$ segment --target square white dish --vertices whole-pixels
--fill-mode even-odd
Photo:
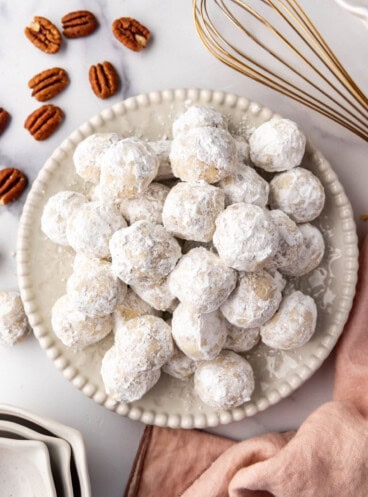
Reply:
[[[72,452],[72,462],[75,466],[79,484],[81,497],[91,497],[91,490],[84,442],[81,433],[70,427],[61,424],[51,419],[42,417],[20,408],[2,404],[0,404],[0,419],[15,422],[23,425],[48,436],[53,436],[64,440],[70,445]]]
[[[46,445],[40,441],[17,440],[0,438],[0,497],[7,497],[11,496],[18,497],[57,497],[52,475],[49,455]]]
[[[64,440],[42,434],[25,426],[9,421],[0,420],[0,437],[8,438],[32,440],[44,442],[50,454],[51,467],[57,492],[57,497],[74,497],[71,476],[71,470],[70,466],[71,458],[71,449],[69,444]]]

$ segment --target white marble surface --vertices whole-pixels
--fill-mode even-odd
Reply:
[[[71,0],[67,2],[51,2],[47,0],[1,0],[0,5],[1,46],[0,51],[0,102],[13,116],[10,127],[0,139],[0,167],[14,166],[24,170],[32,181],[53,149],[76,127],[103,108],[126,97],[150,90],[178,87],[209,87],[241,94],[267,105],[298,122],[312,141],[320,148],[333,165],[352,202],[360,236],[367,232],[367,226],[359,220],[360,213],[368,210],[367,193],[368,175],[367,144],[325,119],[235,73],[212,58],[199,42],[193,25],[190,0]],[[143,428],[140,424],[111,413],[85,397],[63,378],[38,345],[32,337],[13,349],[0,349],[0,402],[12,403],[54,418],[79,429],[85,437],[94,497],[120,497],[123,492]],[[270,430],[285,430],[296,427],[316,407],[331,397],[334,359],[330,358],[317,374],[288,399],[253,418],[210,431],[241,439]],[[368,90],[368,75],[363,57],[368,35],[360,21],[347,15],[331,0],[321,2],[301,1],[363,88]],[[36,143],[23,128],[24,119],[38,104],[31,97],[26,83],[37,71],[57,65],[66,68],[71,76],[71,86],[53,101],[65,110],[66,120],[59,130],[45,143]],[[43,15],[57,22],[65,12],[83,8],[91,9],[100,18],[101,27],[91,38],[67,41],[58,55],[46,55],[34,48],[23,35],[23,28],[35,14]],[[17,288],[15,261],[17,226],[25,196],[12,206],[0,208],[0,285],[2,289]],[[124,14],[138,18],[152,30],[153,42],[147,50],[139,54],[128,51],[113,38],[109,27],[113,19]],[[91,64],[108,59],[115,64],[122,78],[122,87],[119,94],[107,101],[98,100],[88,86],[88,69]]]

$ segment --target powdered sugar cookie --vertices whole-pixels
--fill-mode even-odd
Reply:
[[[191,250],[181,258],[179,262],[169,277],[169,284],[172,294],[176,296],[180,301],[193,307],[200,313],[206,313],[211,312],[219,308],[222,303],[226,300],[236,285],[236,272],[224,264],[218,256],[201,247],[198,247]]]
[[[114,205],[107,205],[97,201],[82,204],[79,208],[74,211],[67,223],[67,238],[69,243],[76,252],[82,252],[91,257],[102,258],[107,258],[110,256],[109,245],[109,241],[114,232],[128,225],[125,220]]]
[[[238,203],[229,206],[216,218],[216,228],[213,239],[214,246],[217,250],[220,257],[226,264],[240,271],[256,271],[262,268],[272,259],[276,252],[278,247],[279,237],[277,228],[268,211],[256,205],[242,203]]]
[[[259,341],[260,337],[260,328],[240,328],[231,324],[231,323],[226,322],[227,330],[227,337],[225,342],[224,349],[231,350],[239,353],[248,351],[255,347]]]
[[[132,402],[140,399],[157,383],[160,377],[161,373],[160,369],[145,371],[134,373],[127,368],[125,355],[114,345],[112,348],[107,351],[102,361],[101,374],[104,384],[106,392],[115,400],[119,402]]]
[[[29,332],[30,328],[19,293],[11,291],[0,291],[0,345],[7,346],[12,346],[23,339]]]
[[[145,220],[162,225],[162,212],[165,201],[170,189],[165,185],[158,183],[151,183],[143,194],[138,197],[131,198],[122,200],[120,204],[120,210],[124,217],[132,224],[137,221],[141,220]]]
[[[167,374],[181,380],[185,380],[194,374],[196,367],[196,362],[191,359],[187,356],[176,346],[174,346],[174,352],[172,356],[167,363],[163,366],[162,370]]]
[[[252,328],[259,327],[270,319],[276,312],[280,304],[282,297],[280,289],[276,281],[267,271],[262,270],[255,273],[240,273],[238,285],[225,303],[220,307],[223,314],[230,323],[241,328]]]
[[[248,361],[231,351],[223,351],[219,356],[212,360],[200,363],[197,368],[194,377],[194,389],[204,403],[216,409],[230,409],[238,406],[250,400],[252,394],[255,386],[253,370]]]
[[[171,272],[175,265],[181,254],[181,250],[177,241],[165,230],[163,226],[146,221],[138,221],[130,226],[117,231],[112,237],[110,241],[110,248],[112,259],[113,270],[118,277],[128,284],[137,284],[154,283],[163,279]]]
[[[194,361],[205,360],[209,360],[215,357],[219,354],[225,343],[227,331],[225,323],[219,311],[215,311],[207,314],[201,314],[192,307],[181,303],[174,311],[172,321],[172,334],[176,344],[182,352]]]
[[[73,212],[78,209],[83,204],[87,202],[87,198],[83,195],[73,191],[62,191],[49,198],[43,210],[41,221],[41,229],[49,239],[55,243],[66,246],[69,245],[66,232],[68,219],[72,216]]]
[[[117,142],[122,138],[118,133],[98,133],[91,135],[77,145],[73,157],[74,164],[77,174],[86,181],[96,184],[99,182],[100,177],[101,157],[109,148],[113,144]]]
[[[66,347],[74,348],[76,350],[81,350],[89,346],[98,342],[107,336],[112,330],[112,315],[91,318],[77,310],[68,296],[64,295],[56,301],[52,309],[52,316],[51,320],[53,329],[56,335]]]
[[[209,127],[197,127],[178,134],[173,140],[170,154],[170,158],[173,174],[182,180],[191,182],[196,181],[203,180],[209,183],[215,183],[229,175],[235,171],[237,163],[237,151],[235,141],[229,132],[224,129]]]
[[[180,115],[173,123],[172,130],[174,138],[181,133],[189,131],[191,129],[205,127],[219,128],[227,130],[228,125],[225,116],[211,108],[198,106],[189,106],[187,111]]]
[[[225,196],[225,201],[227,206],[240,202],[257,205],[264,208],[268,203],[269,185],[253,168],[247,165],[239,163],[235,172],[235,173],[220,181],[219,186],[224,190]]]
[[[323,209],[325,201],[325,194],[323,186],[319,179],[308,170],[299,167],[275,176],[270,183],[270,204],[273,209],[280,209],[291,217],[295,222],[300,223],[310,222],[319,216]]]
[[[288,350],[300,347],[306,344],[311,338],[315,332],[317,316],[317,308],[313,298],[299,291],[295,291],[284,299],[279,310],[270,321],[261,327],[261,337],[263,342],[270,347],[283,350]]]
[[[112,145],[101,158],[101,173],[100,184],[104,195],[113,197],[116,201],[137,196],[142,194],[157,175],[159,164],[158,158],[148,144],[134,137],[120,140]]]
[[[175,236],[183,239],[203,242],[207,242],[211,240],[215,229],[215,221],[217,216],[224,208],[224,192],[220,189],[203,182],[180,182],[170,190],[165,202],[162,213],[163,224],[166,229]]]
[[[305,150],[306,141],[305,137],[293,121],[286,119],[276,118],[260,125],[252,134],[249,140],[250,152],[250,156],[253,163],[258,167],[270,172],[284,171],[293,168],[301,163]]]

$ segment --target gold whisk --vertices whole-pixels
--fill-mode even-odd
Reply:
[[[348,129],[368,142],[368,98],[354,81],[327,43],[313,22],[296,0],[193,0],[194,19],[197,31],[203,43],[213,55],[230,67],[260,83],[311,108]],[[266,62],[259,63],[260,58]],[[252,2],[257,8],[251,7]]]

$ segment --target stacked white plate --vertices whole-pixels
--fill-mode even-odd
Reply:
[[[76,430],[51,420],[40,417],[22,409],[5,405],[0,405],[0,497],[18,496],[27,497],[91,497],[90,484],[87,466],[85,447],[81,434]]]

